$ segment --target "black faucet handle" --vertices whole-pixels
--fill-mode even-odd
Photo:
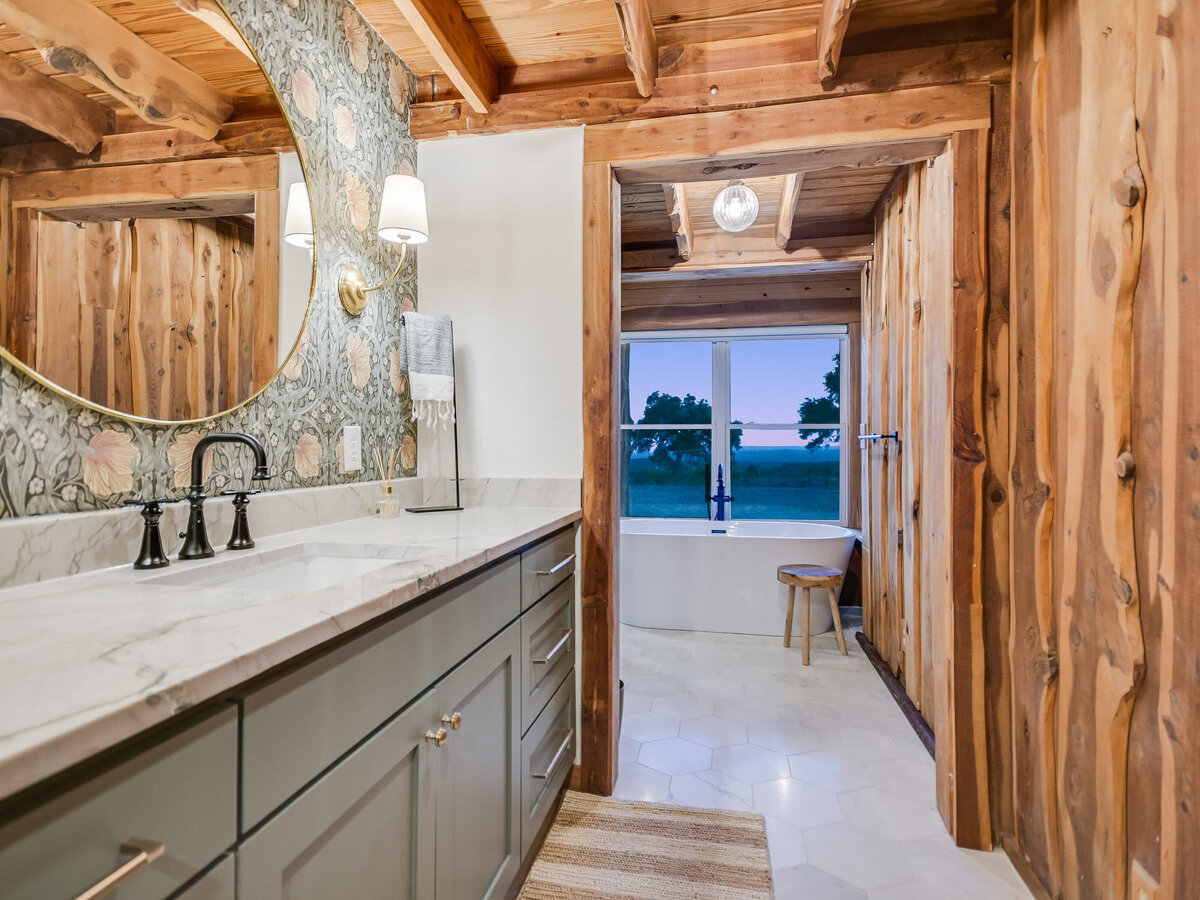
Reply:
[[[134,568],[139,570],[160,568],[169,565],[169,560],[165,554],[161,538],[160,523],[164,504],[177,502],[176,498],[155,498],[143,500],[137,499],[125,501],[125,506],[140,506],[144,525],[142,540],[139,553],[133,564]]]
[[[184,498],[179,498],[161,497],[163,498],[141,499],[129,499],[124,502],[122,506],[140,506],[144,508],[152,506],[158,506],[161,514],[161,506],[165,504],[170,504],[178,502]]]
[[[230,550],[242,550],[251,549],[256,545],[250,534],[247,512],[250,497],[262,491],[256,489],[230,490],[222,491],[222,496],[233,496],[234,520],[230,538],[226,546]]]

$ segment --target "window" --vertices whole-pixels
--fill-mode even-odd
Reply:
[[[756,329],[623,335],[622,346],[622,516],[710,518],[709,496],[715,493],[718,466],[724,471],[726,492],[735,498],[726,514],[730,518],[844,521],[844,460],[841,454],[845,433],[839,390],[846,329],[842,328]]]

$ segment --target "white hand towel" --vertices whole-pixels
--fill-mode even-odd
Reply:
[[[412,418],[432,426],[447,427],[454,422],[454,378],[453,329],[451,319],[444,315],[426,315],[405,311],[402,315],[401,366],[408,374],[412,403]]]

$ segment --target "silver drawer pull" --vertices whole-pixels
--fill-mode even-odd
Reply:
[[[546,665],[550,664],[562,649],[567,645],[571,638],[573,633],[573,629],[568,629],[558,642],[544,658],[530,660],[533,665]]]
[[[119,847],[122,852],[136,855],[95,884],[77,896],[76,900],[98,900],[109,895],[143,869],[149,866],[165,852],[165,845],[160,842],[138,839],[129,839]]]
[[[575,731],[572,727],[568,732],[566,737],[558,749],[546,770],[541,773],[530,773],[530,777],[537,779],[545,779],[550,778],[557,769],[573,740]]]
[[[548,576],[556,574],[565,567],[576,561],[576,554],[571,554],[549,570],[539,570],[534,573],[539,576]]]

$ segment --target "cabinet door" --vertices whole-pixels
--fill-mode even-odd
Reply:
[[[425,739],[426,731],[437,727],[437,692],[432,689],[283,809],[244,842],[238,854],[238,897],[256,900],[320,900],[342,897],[358,900],[428,900],[433,896],[435,820],[434,791],[441,752]]]
[[[235,885],[236,875],[234,854],[226,854],[217,865],[202,878],[181,894],[176,896],[175,900],[235,900]]]
[[[519,623],[515,623],[448,674],[437,688],[441,716],[461,716],[460,728],[449,731],[448,741],[441,749],[437,782],[437,900],[475,900],[504,897],[519,868],[519,764],[520,714]]]

